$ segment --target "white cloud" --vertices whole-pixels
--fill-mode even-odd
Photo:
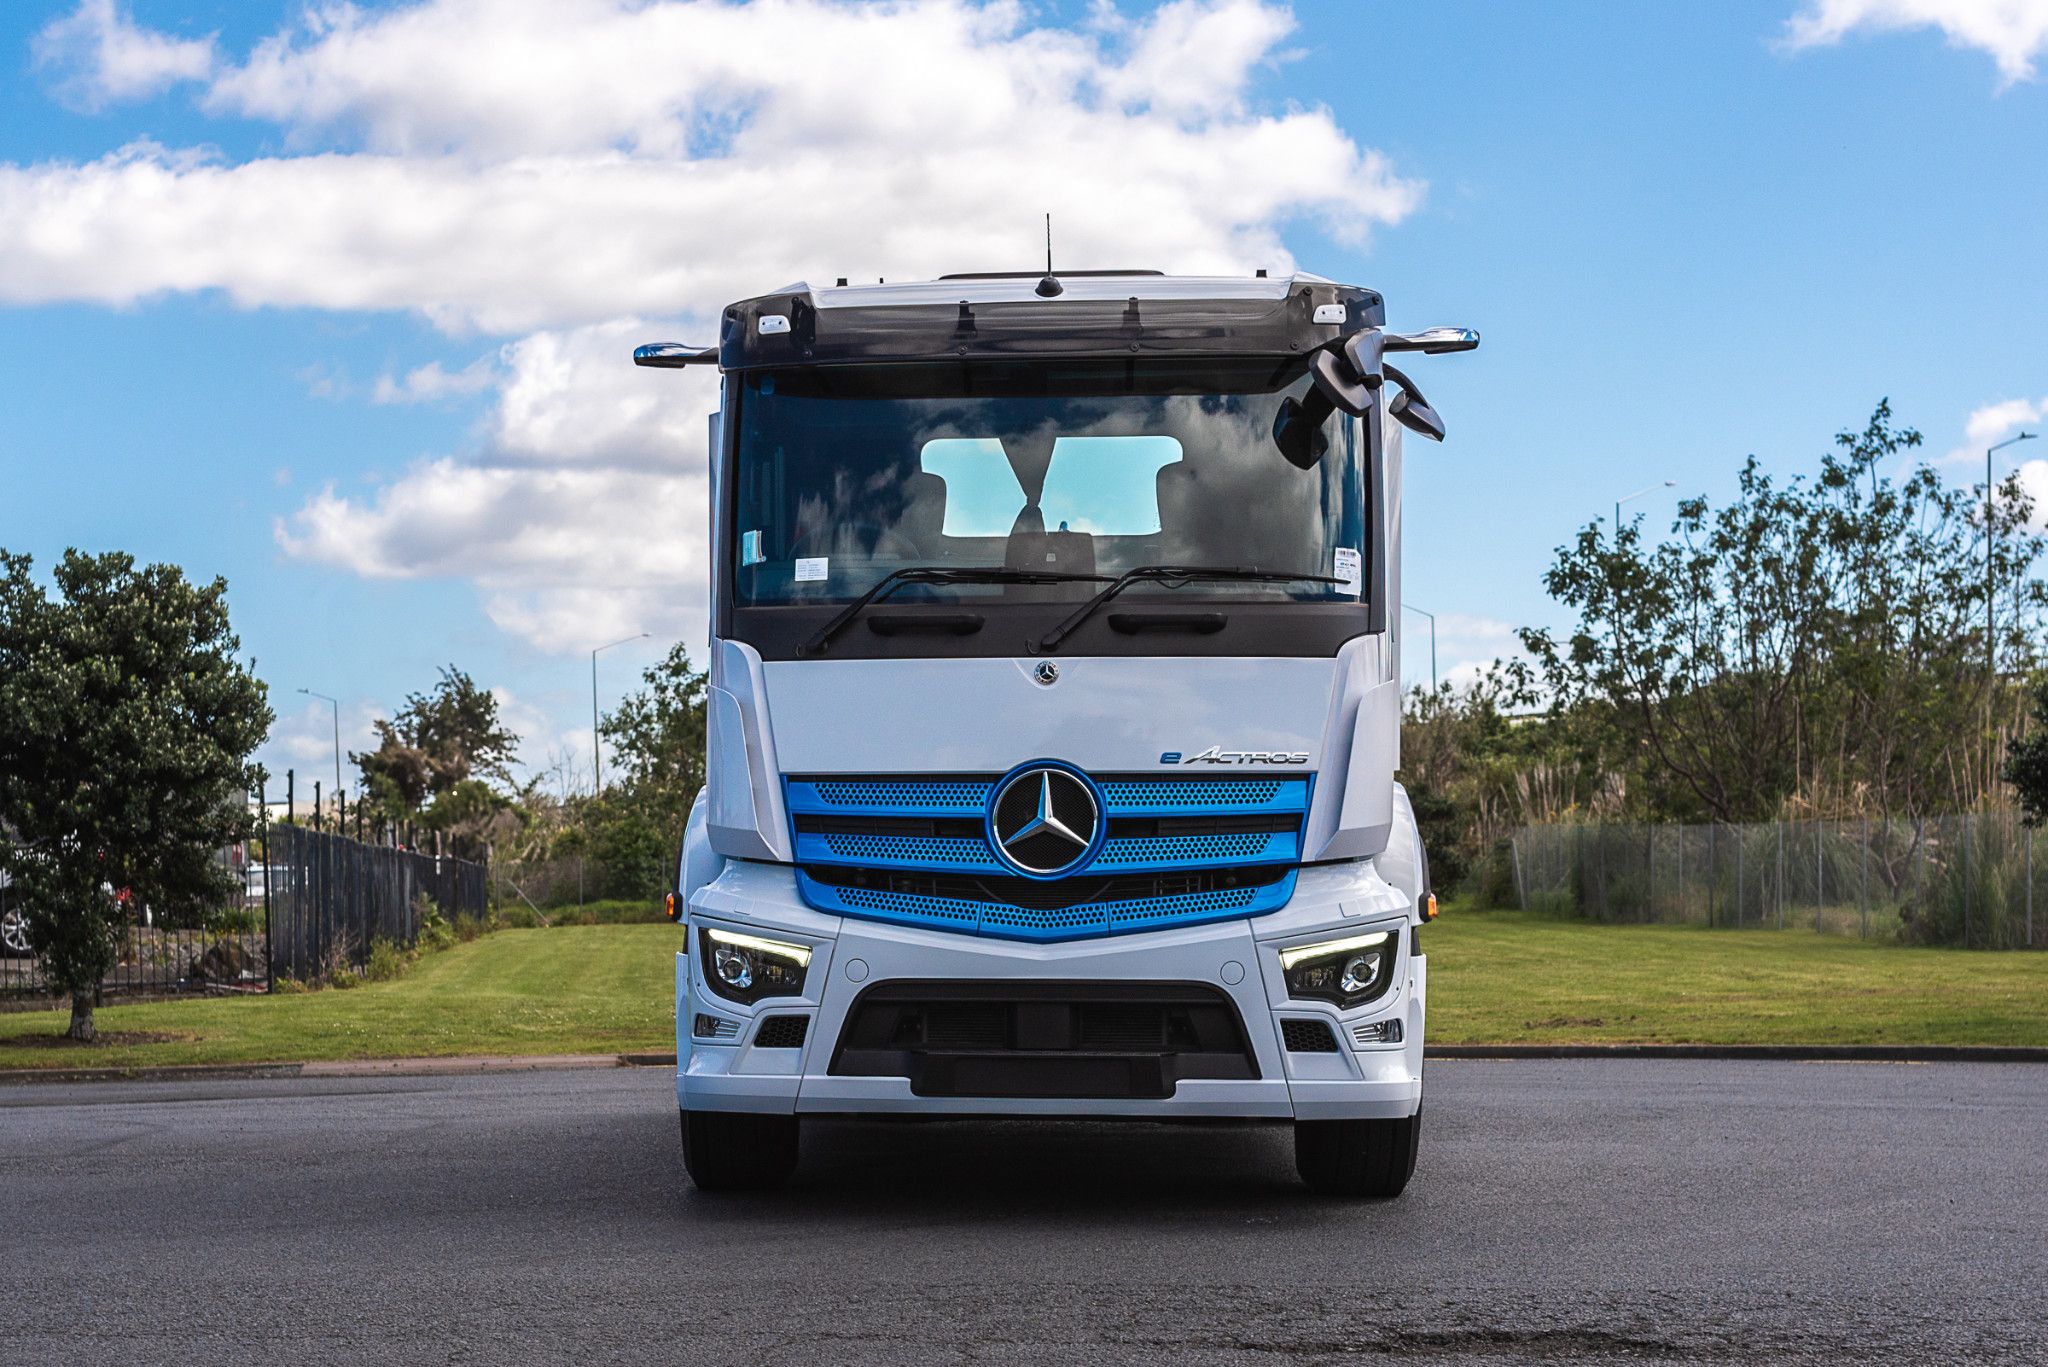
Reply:
[[[83,0],[74,12],[45,26],[31,42],[35,66],[56,76],[59,95],[68,103],[87,109],[98,109],[110,103],[150,96],[181,82],[205,80],[215,67],[215,38],[183,39],[138,28],[115,0]]]
[[[1791,50],[1834,45],[1858,31],[1895,31],[1933,27],[1942,30],[1950,46],[1975,49],[1994,58],[2004,87],[2035,76],[2035,60],[2048,50],[2048,0],[1807,0],[1804,8],[1787,22],[1783,42]]]
[[[423,403],[475,395],[491,387],[497,377],[495,358],[486,356],[457,371],[451,372],[444,369],[439,362],[431,362],[413,369],[400,378],[387,373],[378,377],[372,392],[372,401],[382,405]]]
[[[1286,9],[1258,0],[1178,0],[1133,23],[1104,10],[1078,31],[1036,26],[1022,3],[589,0],[424,0],[379,12],[323,3],[246,54],[197,55],[99,4],[66,19],[179,58],[174,77],[102,76],[102,98],[203,76],[202,110],[277,126],[290,152],[241,160],[141,141],[86,161],[0,164],[0,302],[133,304],[170,294],[219,292],[241,306],[417,313],[451,334],[506,338],[499,352],[453,373],[436,364],[377,380],[376,402],[426,401],[497,389],[475,449],[422,462],[367,498],[324,489],[277,528],[287,553],[370,576],[473,578],[493,619],[510,631],[561,650],[613,629],[700,632],[705,550],[703,415],[712,401],[702,376],[633,370],[629,346],[640,340],[710,341],[723,304],[801,278],[905,278],[1034,262],[1050,210],[1061,263],[1232,272],[1291,269],[1281,230],[1303,218],[1354,244],[1415,212],[1424,191],[1317,108],[1253,109],[1249,84],[1294,24]],[[310,382],[349,392],[321,369]]]
[[[2043,415],[2045,401],[2041,403],[2018,399],[1990,404],[1974,410],[1966,421],[1966,436],[1973,444],[1986,445],[1996,442],[2026,423],[2038,421]]]
[[[2003,400],[1978,407],[1965,418],[1965,443],[1950,450],[1940,459],[1942,464],[1962,464],[1981,463],[1987,448],[2016,434],[2023,428],[2039,424],[2048,414],[2048,397],[2038,401],[2019,399]]]
[[[336,714],[327,700],[307,699],[288,687],[274,686],[270,701],[278,716],[256,758],[268,769],[267,795],[272,801],[283,802],[287,770],[296,773],[296,797],[302,809],[310,808],[314,782],[322,784],[323,797],[331,796],[334,778],[336,730]],[[373,722],[387,714],[379,707],[368,702],[343,700],[339,715],[342,779],[351,795],[357,790],[357,772],[348,754],[372,749],[378,743]]]

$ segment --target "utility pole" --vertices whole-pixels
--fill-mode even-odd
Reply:
[[[2034,439],[2036,435],[2022,430],[2014,436],[1987,448],[1985,502],[1986,628],[1987,681],[1985,727],[1986,787],[1984,797],[1988,807],[1995,780],[1995,761],[1993,755],[1993,733],[1997,678],[1995,646],[1994,495],[1993,456],[1995,452],[2022,441]]]
[[[341,773],[338,720],[338,700],[321,693],[301,687],[297,691],[305,695],[330,702],[333,717],[334,791],[339,796],[344,790]]]
[[[1675,481],[1667,479],[1658,484],[1650,485],[1617,499],[1614,505],[1614,520],[1613,527],[1615,539],[1618,545],[1621,528],[1621,509],[1623,504],[1656,491],[1661,488],[1674,487]]]
[[[642,632],[593,649],[591,655],[593,724],[593,751],[594,793],[602,793],[601,751],[597,659],[600,652],[637,640],[647,638],[650,633]]]
[[[1436,614],[1404,602],[1403,607],[1428,618],[1430,630],[1432,695],[1436,692],[1438,687]]]

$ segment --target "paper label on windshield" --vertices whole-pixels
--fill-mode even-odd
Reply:
[[[829,557],[805,557],[796,559],[794,563],[794,581],[799,582],[825,581],[828,577],[829,567]]]
[[[1357,549],[1340,547],[1334,550],[1334,576],[1342,581],[1341,587],[1346,592],[1355,596],[1359,594],[1361,586],[1361,554]]]
[[[757,529],[744,532],[742,538],[741,555],[743,567],[761,563],[765,558],[762,548],[762,532]]]

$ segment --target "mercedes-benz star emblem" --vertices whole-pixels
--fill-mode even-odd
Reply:
[[[1002,780],[993,794],[988,813],[989,839],[1003,861],[1018,871],[1033,877],[1057,877],[1077,868],[1095,853],[1102,826],[1101,804],[1092,785],[1076,771],[1049,762],[1023,766]]]
[[[1060,675],[1059,667],[1056,662],[1049,660],[1042,660],[1035,666],[1034,677],[1039,684],[1049,686],[1057,682]]]

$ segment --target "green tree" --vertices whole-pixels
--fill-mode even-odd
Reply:
[[[1812,812],[1882,811],[1912,816],[1977,800],[1994,775],[1993,699],[2000,675],[2030,667],[2045,596],[2033,573],[2041,545],[2026,527],[2032,506],[2015,478],[2002,486],[1993,512],[1990,581],[1986,583],[1983,490],[1951,489],[1923,465],[1897,481],[1880,473],[1880,463],[1921,445],[1918,432],[1894,426],[1883,402],[1863,430],[1840,433],[1816,476],[1777,483],[1752,456],[1741,470],[1737,498],[1717,511],[1702,497],[1681,502],[1672,540],[1651,545],[1634,523],[1606,535],[1595,524],[1558,553],[1545,585],[1581,619],[1567,638],[1536,629],[1521,633],[1560,706],[1598,709],[1611,721],[1610,760],[1639,781],[1633,800],[1646,816],[1768,819],[1794,799]],[[1986,594],[1999,603],[1996,668],[1986,659]]]
[[[575,830],[566,845],[597,860],[605,871],[602,890],[606,896],[654,895],[669,882],[689,810],[706,777],[706,676],[692,666],[685,646],[677,643],[663,660],[643,672],[643,687],[627,697],[601,720],[600,732],[616,756],[607,790],[576,807]]]
[[[688,808],[706,779],[706,676],[692,666],[686,647],[679,643],[657,664],[643,671],[644,688],[626,697],[601,723],[600,732],[613,747],[617,777],[624,790],[657,802],[663,809],[687,816]]]
[[[92,1040],[94,991],[116,960],[122,896],[162,914],[202,913],[217,905],[230,883],[217,851],[253,829],[247,796],[260,778],[250,757],[273,720],[264,685],[234,657],[240,644],[230,628],[224,580],[195,586],[174,565],[137,566],[130,555],[66,553],[54,569],[54,597],[32,578],[30,557],[0,551],[0,824],[13,829],[14,842],[0,842],[0,857],[21,895],[47,979],[72,998],[71,1038]]]
[[[461,816],[472,816],[480,800],[477,785],[510,787],[510,765],[517,751],[518,737],[500,722],[497,697],[453,664],[441,669],[439,682],[429,692],[409,694],[395,717],[375,723],[380,742],[376,751],[350,754],[374,806],[384,818],[416,817],[437,799],[460,790]]]
[[[2015,788],[2026,824],[2037,825],[2048,819],[2048,676],[2035,679],[2030,690],[2032,727],[2009,747],[2002,766],[2002,778]]]

